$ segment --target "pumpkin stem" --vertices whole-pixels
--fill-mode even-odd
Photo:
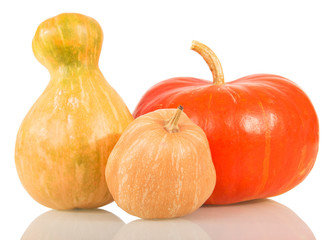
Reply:
[[[179,131],[178,122],[180,118],[181,114],[183,110],[183,107],[180,105],[177,109],[175,113],[172,117],[164,127],[169,133],[175,133]]]
[[[224,81],[224,77],[222,68],[221,64],[219,60],[215,54],[210,48],[203,44],[197,41],[193,40],[192,43],[191,50],[193,50],[200,54],[206,62],[210,69],[212,73],[213,77],[213,84],[220,85],[225,83]]]

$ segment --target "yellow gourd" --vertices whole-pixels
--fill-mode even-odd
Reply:
[[[122,209],[131,214],[143,218],[170,218],[182,216],[191,213],[202,205],[212,193],[216,180],[216,176],[207,139],[202,129],[195,124],[182,111],[182,107],[176,109],[162,109],[143,115],[136,119],[128,126],[113,150],[108,160],[106,168],[106,175],[107,183],[115,201]]]
[[[109,203],[113,200],[105,181],[105,166],[109,155],[124,129],[133,119],[122,99],[104,78],[98,66],[98,61],[102,45],[103,35],[100,25],[93,19],[84,15],[67,13],[49,19],[40,24],[33,39],[33,51],[37,59],[49,70],[51,77],[49,84],[30,110],[23,121],[17,135],[15,154],[15,160],[18,174],[23,185],[30,195],[38,202],[48,207],[56,209],[89,208],[95,208]]]

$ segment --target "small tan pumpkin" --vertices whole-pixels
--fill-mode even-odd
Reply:
[[[195,124],[182,111],[183,107],[176,109],[165,109],[152,112],[142,116],[133,121],[126,129],[115,146],[108,160],[106,171],[107,184],[112,195],[117,204],[128,213],[145,219],[179,217],[190,213],[196,210],[208,199],[214,188],[216,180],[215,170],[212,161],[208,141],[202,129]]]

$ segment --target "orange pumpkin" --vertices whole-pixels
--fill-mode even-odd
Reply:
[[[107,162],[106,171],[107,184],[116,203],[128,213],[143,218],[170,218],[182,216],[191,213],[202,205],[208,198],[213,191],[216,180],[215,170],[212,161],[208,142],[205,133],[184,114],[180,106],[177,110],[171,109],[158,110],[139,117],[128,126],[113,150]]]
[[[102,45],[103,34],[100,26],[94,19],[80,14],[62,14],[45,21],[39,26],[33,40],[33,51],[36,57],[50,72],[51,80],[43,93],[31,108],[22,123],[17,135],[15,155],[15,160],[18,174],[23,185],[30,195],[38,202],[48,207],[56,209],[89,208],[95,208],[109,203],[113,200],[105,181],[105,166],[109,155],[124,129],[133,119],[122,99],[104,78],[98,66],[98,61]]]
[[[319,127],[318,118],[314,108],[308,97],[295,83],[281,76],[266,74],[258,74],[247,76],[231,82],[224,82],[224,77],[220,61],[209,47],[194,40],[191,47],[204,58],[213,75],[213,83],[208,81],[194,78],[184,77],[173,78],[161,82],[152,87],[142,98],[134,112],[134,118],[152,111],[163,108],[173,108],[181,104],[186,107],[186,112],[190,119],[202,128],[207,135],[217,176],[216,186],[211,196],[205,204],[228,204],[255,199],[271,197],[287,192],[304,180],[314,166],[319,146]]]

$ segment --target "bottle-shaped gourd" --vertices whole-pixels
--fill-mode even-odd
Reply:
[[[105,181],[105,166],[109,155],[124,129],[133,119],[123,100],[104,78],[98,66],[98,61],[102,45],[103,35],[100,25],[92,18],[78,14],[66,13],[49,19],[40,24],[33,39],[33,51],[37,60],[48,69],[51,76],[51,80],[43,93],[32,107],[21,124],[16,140],[15,159],[18,174],[24,187],[35,200],[48,207],[56,209],[93,208],[105,205],[113,200]]]

